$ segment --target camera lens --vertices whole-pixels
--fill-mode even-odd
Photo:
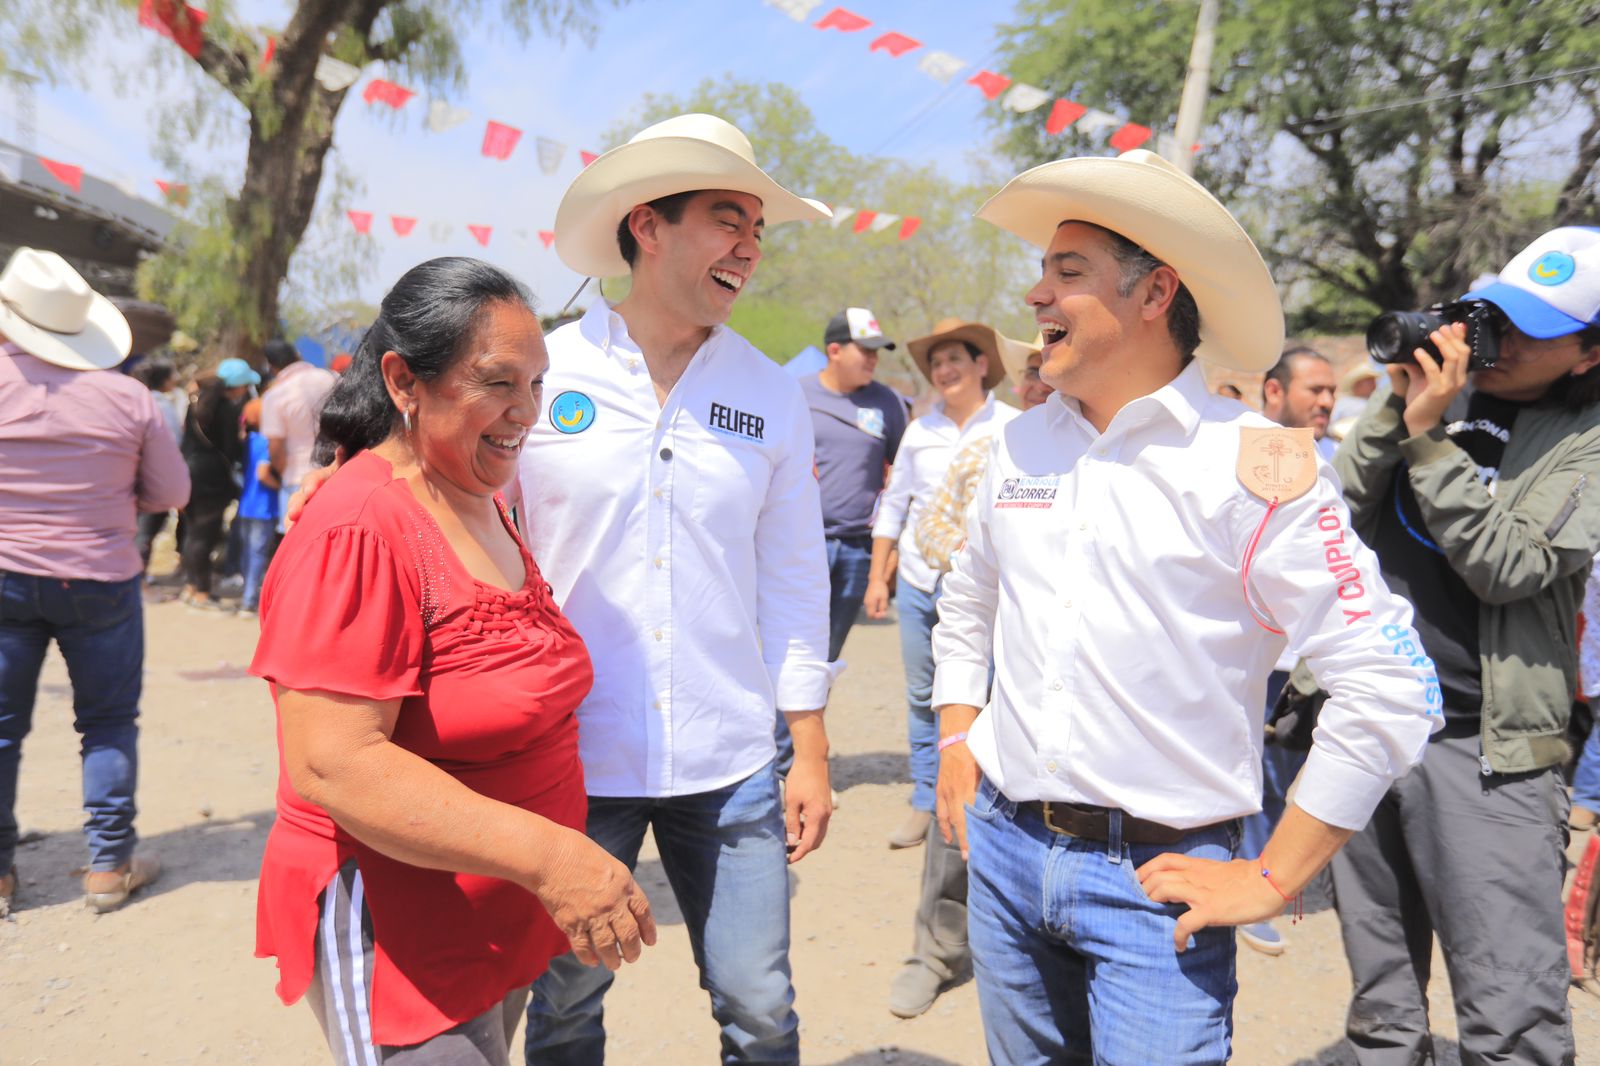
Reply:
[[[1415,350],[1420,347],[1438,357],[1428,336],[1445,321],[1435,313],[1391,311],[1380,315],[1369,325],[1366,335],[1368,351],[1374,361],[1386,364],[1412,361]]]

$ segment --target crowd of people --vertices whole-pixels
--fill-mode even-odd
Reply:
[[[0,275],[0,865],[0,907],[15,905],[15,781],[45,646],[56,640],[71,670],[83,758],[90,907],[112,910],[160,873],[134,833],[143,570],[169,511],[180,511],[183,600],[215,611],[218,557],[236,556],[242,615],[260,613],[253,672],[271,686],[282,768],[259,884],[257,954],[277,958],[283,1002],[308,1000],[337,1064],[505,1064],[521,1021],[528,1064],[603,1062],[612,973],[655,942],[654,912],[633,876],[646,835],[653,833],[729,1063],[799,1061],[787,870],[824,845],[834,805],[825,712],[856,619],[897,616],[906,683],[909,809],[886,846],[925,849],[907,957],[885,1007],[910,1019],[971,973],[994,1063],[1221,1063],[1230,1057],[1237,942],[1275,956],[1290,947],[1277,920],[1327,868],[1354,983],[1347,1040],[1363,1066],[1432,1060],[1427,994],[1436,937],[1450,973],[1464,1062],[1573,1063],[1562,894],[1567,836],[1600,811],[1600,733],[1590,735],[1568,799],[1571,714],[1599,660],[1600,622],[1580,632],[1600,531],[1600,229],[1553,229],[1463,299],[1495,308],[1499,360],[1479,366],[1465,325],[1440,324],[1405,362],[1336,374],[1326,354],[1286,341],[1277,287],[1250,237],[1202,185],[1150,151],[1050,162],[1015,177],[977,213],[1040,251],[1040,277],[1024,297],[1040,332],[1023,342],[982,323],[947,318],[904,346],[933,396],[925,415],[874,378],[881,352],[898,349],[867,306],[846,307],[820,328],[827,366],[797,383],[725,323],[760,261],[765,227],[828,217],[759,169],[744,133],[715,117],[686,114],[651,127],[584,168],[557,210],[555,249],[580,275],[629,278],[627,295],[544,335],[528,288],[501,269],[465,257],[424,261],[396,281],[342,376],[269,342],[260,365],[230,357],[184,391],[164,363],[113,373],[129,352],[126,322],[58,256],[23,249]],[[1259,408],[1206,385],[1207,369],[1262,376]]]

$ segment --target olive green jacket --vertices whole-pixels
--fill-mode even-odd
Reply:
[[[1564,761],[1568,756],[1565,734],[1577,681],[1576,622],[1600,539],[1600,404],[1577,412],[1537,406],[1519,412],[1493,484],[1485,488],[1470,457],[1445,435],[1443,424],[1423,435],[1407,436],[1400,397],[1379,393],[1339,448],[1333,464],[1343,483],[1354,530],[1371,544],[1382,507],[1389,505],[1393,472],[1402,460],[1409,464],[1408,476],[1429,533],[1478,600],[1483,699],[1481,743],[1486,772],[1512,773],[1538,770]]]

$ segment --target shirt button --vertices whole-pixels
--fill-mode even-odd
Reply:
[[[662,558],[657,558],[653,560],[655,569],[660,569],[664,566]]]
[[[653,633],[654,639],[659,642],[663,640],[663,633],[660,629],[656,629]]]
[[[663,447],[659,453],[659,457],[664,461],[671,461],[673,454],[671,447]]]
[[[1088,522],[1080,522],[1078,527],[1080,531],[1087,531],[1088,527]]]
[[[1059,691],[1064,688],[1064,683],[1059,679],[1057,679],[1052,682],[1051,686],[1052,690]]]
[[[1047,763],[1047,769],[1051,774],[1056,773],[1058,768],[1056,761],[1052,760]]]
[[[662,703],[659,699],[653,702],[653,708],[657,710],[662,709]]]
[[[660,488],[654,489],[653,496],[658,500],[663,499],[663,492]]]
[[[637,360],[629,360],[628,364],[628,368],[631,372],[637,370],[638,364]]]
[[[1073,600],[1069,598],[1063,601],[1063,606],[1069,609],[1073,607]]]

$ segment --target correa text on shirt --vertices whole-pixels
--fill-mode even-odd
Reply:
[[[1325,563],[1330,574],[1334,575],[1339,584],[1337,594],[1340,599],[1348,601],[1361,599],[1366,593],[1360,581],[1360,572],[1352,566],[1353,560],[1343,549],[1345,538],[1344,522],[1337,507],[1327,506],[1320,509],[1317,524],[1319,529],[1326,533],[1336,534],[1323,542]],[[1371,612],[1366,610],[1354,611],[1343,607],[1347,626],[1369,616]]]

